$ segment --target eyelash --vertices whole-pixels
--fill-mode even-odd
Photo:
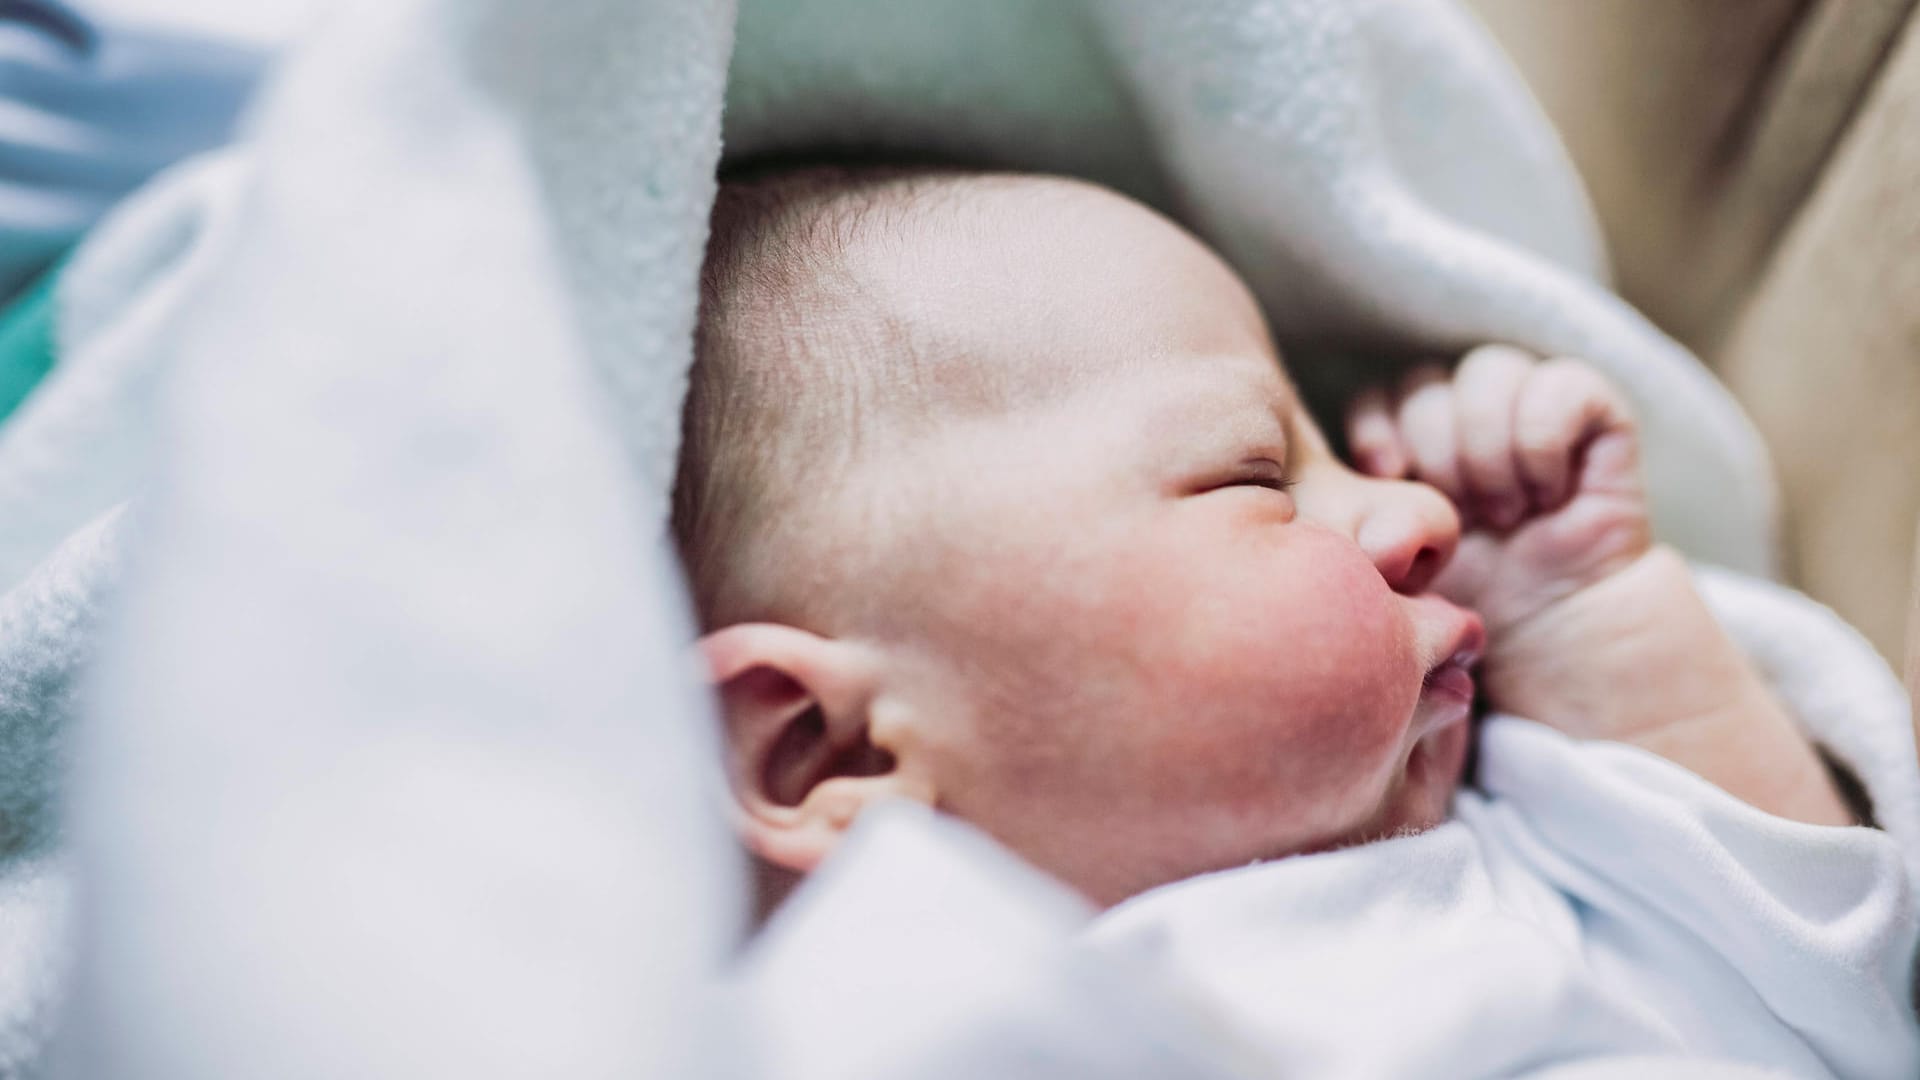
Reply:
[[[1290,491],[1298,481],[1290,467],[1262,461],[1257,464],[1274,465],[1277,475],[1264,470],[1259,472],[1245,474],[1228,482],[1226,487],[1245,486],[1259,487],[1284,493]]]
[[[1290,472],[1277,477],[1245,477],[1232,482],[1227,486],[1251,486],[1265,488],[1282,492],[1288,492],[1296,485],[1297,480]]]

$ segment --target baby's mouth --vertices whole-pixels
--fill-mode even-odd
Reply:
[[[1449,659],[1428,672],[1423,683],[1423,695],[1464,702],[1470,705],[1474,697],[1475,683],[1467,662],[1456,659]]]
[[[1469,718],[1475,695],[1475,682],[1471,669],[1484,650],[1485,632],[1477,616],[1463,612],[1445,658],[1428,670],[1424,677],[1420,699],[1423,707],[1418,738]]]

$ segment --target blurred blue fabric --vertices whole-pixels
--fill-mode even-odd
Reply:
[[[0,305],[20,291],[116,201],[158,171],[183,158],[227,141],[239,114],[272,55],[271,46],[238,36],[222,37],[207,27],[170,24],[163,7],[147,18],[128,14],[128,5],[54,0],[0,0]]]

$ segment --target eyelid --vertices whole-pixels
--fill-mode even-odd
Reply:
[[[1227,486],[1261,486],[1284,492],[1295,486],[1297,478],[1287,464],[1270,458],[1254,458],[1242,464],[1235,478],[1228,481]]]

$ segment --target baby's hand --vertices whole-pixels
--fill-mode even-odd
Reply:
[[[1818,825],[1853,821],[1811,745],[1693,588],[1686,561],[1652,544],[1633,424],[1618,392],[1591,368],[1563,358],[1541,362],[1512,347],[1488,346],[1471,351],[1451,377],[1437,369],[1415,372],[1393,397],[1377,392],[1357,400],[1348,418],[1349,441],[1360,468],[1375,475],[1421,479],[1439,486],[1460,508],[1466,531],[1454,560],[1434,583],[1442,595],[1480,611],[1490,633],[1480,681],[1491,707],[1546,724],[1577,738],[1618,740],[1668,758],[1762,810]]]
[[[1451,375],[1436,366],[1414,371],[1392,397],[1377,389],[1362,394],[1348,411],[1348,439],[1358,467],[1371,475],[1422,480],[1440,488],[1460,510],[1464,534],[1455,558],[1434,586],[1443,596],[1479,611],[1494,638],[1556,602],[1628,565],[1650,548],[1651,540],[1634,424],[1622,397],[1596,370],[1570,358],[1539,361],[1517,348],[1490,344],[1471,351]]]

